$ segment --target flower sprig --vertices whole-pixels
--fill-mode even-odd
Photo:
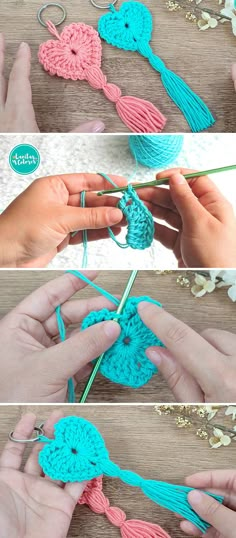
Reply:
[[[214,10],[203,4],[203,0],[166,0],[166,6],[169,11],[184,11],[186,20],[190,22],[195,23],[199,29],[203,31],[209,29],[213,29],[217,27],[219,23],[231,22],[231,25],[233,34],[236,35],[236,11],[235,7],[234,0],[226,0],[223,8],[219,8]],[[218,0],[221,7],[223,0]]]
[[[236,406],[224,406],[204,405],[200,406],[186,405],[155,405],[155,411],[160,415],[169,415],[173,416],[175,425],[179,428],[191,429],[199,439],[207,441],[212,449],[229,446],[231,442],[236,440],[236,425],[231,426],[230,424],[216,422],[215,416],[218,416],[223,411],[224,422],[228,421],[231,416],[231,422],[236,420]]]

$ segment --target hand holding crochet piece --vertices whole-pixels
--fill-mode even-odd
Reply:
[[[31,51],[28,43],[21,43],[18,50],[9,78],[9,83],[4,79],[4,36],[0,33],[0,132],[4,133],[8,132],[21,133],[38,133],[39,129],[35,114],[34,108],[32,102],[32,93],[30,80],[31,62]],[[99,119],[82,124],[74,129],[73,132],[102,132],[105,126]]]
[[[101,69],[102,53],[102,48],[101,41],[97,32],[94,28],[83,23],[73,23],[69,26],[65,27],[60,35],[54,25],[49,20],[47,24],[49,32],[56,37],[58,41],[50,40],[40,45],[38,57],[45,70],[52,74],[66,79],[79,80],[86,80],[95,89],[103,90],[106,97],[115,104],[117,112],[124,123],[128,126],[131,131],[141,133],[157,133],[163,130],[166,120],[164,116],[148,101],[128,96],[122,96],[120,88],[114,84],[108,83],[106,78]]]
[[[38,464],[38,450],[40,446],[34,447],[28,456],[23,471],[21,471],[26,444],[17,444],[9,440],[0,455],[0,518],[1,536],[15,538],[23,537],[28,538],[67,538],[70,525],[75,507],[86,486],[86,483],[68,484],[63,488],[56,482],[51,480],[47,477],[42,477],[40,468]],[[30,439],[36,423],[36,415],[27,412],[19,421],[15,428],[14,434],[16,439]],[[49,438],[53,436],[54,424],[64,415],[59,409],[53,412],[45,423],[44,429]]]
[[[165,224],[155,223],[155,237],[167,248],[172,250],[178,262],[178,267],[200,267],[221,268],[225,267],[234,268],[236,264],[236,218],[231,204],[222,194],[211,179],[205,176],[194,178],[187,182],[182,175],[195,171],[181,168],[164,171],[157,175],[158,179],[169,177],[169,190],[158,187],[139,189],[139,197],[146,203],[154,218],[160,219]]]
[[[107,181],[99,175],[93,174],[71,174],[41,178],[35,181],[21,194],[14,200],[0,216],[0,231],[1,235],[0,258],[0,267],[44,267],[54,256],[68,245],[74,245],[82,242],[82,230],[88,230],[88,240],[93,241],[110,236],[106,227],[111,226],[114,236],[119,233],[123,215],[120,209],[116,208],[117,197],[98,197],[93,191],[109,185]],[[83,190],[90,191],[86,193],[87,208],[80,208],[81,194]],[[128,184],[124,178],[113,176],[114,180],[121,186]],[[80,231],[74,235],[70,235],[76,231]]]
[[[236,335],[230,332],[211,328],[206,329],[199,334],[189,326],[154,304],[144,302],[139,305],[138,310],[140,317],[147,327],[163,341],[165,348],[152,346],[146,352],[147,356],[152,363],[156,365],[167,382],[177,402],[234,402],[236,393],[235,389],[236,383]]]
[[[80,324],[90,312],[103,309],[107,311],[114,309],[113,303],[103,297],[70,301],[75,292],[83,289],[86,284],[80,279],[70,274],[66,274],[48,283],[37,290],[20,303],[7,315],[1,319],[0,324],[1,339],[0,347],[6,351],[1,355],[0,366],[1,373],[0,382],[0,400],[7,402],[67,402],[67,380],[72,377],[74,386],[91,372],[91,362],[104,352],[108,350],[117,339],[120,333],[119,324],[108,319],[82,331],[78,332],[78,328],[69,328],[66,341],[60,341],[56,315],[57,304],[62,304],[61,313],[65,321],[65,329],[72,324]],[[87,276],[91,280],[96,277],[96,272],[88,272]],[[146,359],[150,363],[152,370],[157,369]]]
[[[155,503],[180,515],[193,523],[198,529],[204,533],[208,529],[209,525],[200,517],[195,513],[188,502],[188,493],[192,490],[189,487],[170,484],[153,480],[146,480],[137,474],[131,471],[122,469],[109,458],[109,453],[102,437],[94,425],[82,418],[76,416],[72,416],[61,419],[55,426],[55,440],[48,439],[44,436],[40,436],[39,441],[47,443],[39,454],[39,462],[45,474],[55,480],[59,480],[65,483],[75,482],[87,480],[91,480],[103,474],[112,478],[118,478],[129,486],[138,488],[149,498]],[[209,497],[215,499],[221,504],[223,501],[223,497],[208,492]]]

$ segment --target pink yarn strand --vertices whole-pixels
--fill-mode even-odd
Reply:
[[[127,520],[125,512],[117,507],[111,507],[109,501],[105,496],[102,490],[102,477],[98,477],[89,482],[81,498],[79,499],[78,504],[87,504],[90,509],[96,514],[105,515],[112,525],[120,528],[121,538],[170,538],[170,536],[158,525],[139,520]]]
[[[148,101],[138,98],[130,96],[123,96],[120,89],[116,84],[108,83],[106,77],[101,70],[102,50],[102,45],[101,40],[97,32],[94,28],[83,23],[73,23],[65,27],[60,36],[53,22],[47,21],[47,28],[52,35],[57,38],[57,41],[51,40],[41,44],[39,50],[38,57],[45,70],[54,75],[73,80],[87,80],[92,88],[103,91],[106,98],[115,104],[118,115],[127,127],[134,133],[158,133],[162,131],[166,123],[166,119],[156,107]]]

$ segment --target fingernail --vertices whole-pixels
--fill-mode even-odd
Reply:
[[[162,359],[159,353],[153,349],[147,349],[146,352],[147,357],[158,366],[160,366],[162,361]]]
[[[28,48],[28,44],[24,42],[22,42],[19,47],[19,51],[23,51],[27,49],[25,48]]]
[[[120,327],[118,323],[114,321],[109,321],[105,323],[104,324],[104,331],[106,335],[110,338],[114,339],[118,337],[120,333]]]
[[[195,490],[191,490],[188,495],[188,499],[191,505],[197,505],[201,504],[203,500],[203,496],[202,492]]]
[[[105,124],[101,121],[97,121],[93,122],[93,124],[92,129],[94,133],[96,133],[103,132],[105,129]]]
[[[173,175],[170,180],[172,184],[177,185],[186,183],[186,180],[183,175],[179,174],[181,173],[177,173]]]
[[[111,209],[108,213],[109,222],[110,224],[114,224],[120,222],[122,219],[123,215],[120,209],[114,208],[115,209]]]
[[[143,311],[148,308],[150,307],[150,303],[146,301],[141,302],[138,306],[138,310],[140,311]]]

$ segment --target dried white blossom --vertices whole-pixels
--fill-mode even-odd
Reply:
[[[192,294],[196,297],[201,297],[205,295],[206,293],[210,293],[214,291],[216,286],[214,281],[210,279],[208,279],[204,276],[199,274],[196,274],[194,281],[195,283],[193,287],[191,289]]]
[[[236,406],[228,406],[225,412],[225,415],[228,416],[232,415],[232,420],[235,420],[236,416]]]
[[[209,442],[210,446],[215,449],[218,448],[220,448],[222,446],[228,446],[231,442],[231,437],[227,435],[225,435],[223,431],[217,428],[214,428],[212,437],[210,437]]]
[[[201,19],[197,23],[200,30],[205,30],[209,28],[214,28],[218,25],[218,21],[208,13],[203,11],[202,11],[201,15]]]

